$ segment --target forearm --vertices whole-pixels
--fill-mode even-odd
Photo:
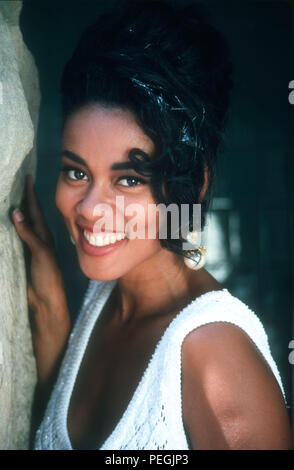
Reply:
[[[43,305],[43,308],[39,308],[33,313],[31,321],[32,325],[32,335],[34,351],[36,360],[38,380],[36,387],[32,412],[31,429],[31,445],[33,448],[35,435],[41,421],[52,390],[56,380],[60,365],[62,359],[66,348],[69,334],[71,327],[70,317],[66,302],[60,300],[55,307],[52,304],[51,307]]]
[[[41,303],[38,308],[34,313],[32,321],[32,331],[34,351],[36,360],[38,379],[38,386],[45,390],[51,383],[59,368],[60,362],[63,356],[66,346],[71,326],[70,316],[65,296],[66,295],[62,294],[57,296],[55,295],[53,300],[48,304]]]

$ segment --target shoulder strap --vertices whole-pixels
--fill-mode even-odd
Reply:
[[[202,296],[187,306],[175,320],[168,334],[168,338],[165,347],[168,356],[171,363],[178,364],[178,369],[174,368],[174,380],[180,381],[181,371],[181,352],[182,344],[186,336],[195,329],[200,326],[214,322],[229,322],[241,328],[250,338],[255,344],[269,365],[281,389],[285,402],[286,398],[282,380],[276,364],[272,356],[266,332],[260,320],[254,312],[248,308],[248,306],[239,299],[233,296],[226,288],[222,290],[210,292]]]

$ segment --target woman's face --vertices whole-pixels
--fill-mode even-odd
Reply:
[[[131,150],[136,149],[150,156],[154,155],[155,150],[153,142],[144,132],[131,112],[117,108],[107,109],[97,106],[83,108],[68,118],[63,130],[62,143],[62,161],[65,171],[61,171],[56,188],[56,205],[64,217],[67,228],[75,242],[80,266],[84,274],[90,279],[103,280],[117,279],[145,262],[162,250],[158,238],[148,238],[148,205],[156,203],[153,198],[149,179],[138,174],[132,169],[115,169],[114,164],[130,163],[128,156]],[[125,236],[133,228],[134,215],[140,226],[144,227],[146,239],[134,238],[134,235]],[[139,204],[140,212],[128,212],[129,204]],[[98,226],[102,219],[111,225]],[[98,212],[104,203],[105,212]],[[158,217],[154,226],[157,232]],[[118,241],[120,233],[125,237]],[[115,236],[106,238],[107,233]]]

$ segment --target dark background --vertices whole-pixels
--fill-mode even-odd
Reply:
[[[294,78],[292,67],[292,11],[287,3],[276,1],[206,1],[201,2],[207,5],[212,23],[225,34],[228,40],[234,67],[234,86],[229,124],[225,138],[226,145],[220,155],[217,184],[212,214],[205,233],[208,256],[207,269],[234,294],[254,310],[262,321],[269,338],[272,353],[280,371],[289,402],[291,398],[291,366],[288,360],[289,350],[288,345],[292,337],[291,325],[292,303],[292,245],[293,109],[288,100],[288,83]],[[35,59],[39,73],[42,98],[37,142],[38,160],[36,183],[36,191],[50,228],[54,235],[61,265],[66,284],[69,307],[73,318],[77,316],[88,280],[80,270],[74,248],[71,244],[61,215],[55,207],[54,198],[60,163],[59,153],[61,122],[59,83],[64,64],[69,59],[84,28],[95,20],[101,12],[112,10],[120,1],[78,0],[25,0],[21,18],[21,26],[25,41]],[[190,4],[192,0],[173,3]]]

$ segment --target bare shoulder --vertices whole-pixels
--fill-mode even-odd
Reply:
[[[214,322],[197,328],[188,334],[182,344],[182,384],[183,418],[193,449],[291,449],[291,435],[289,421],[281,389],[269,365],[251,338],[240,328],[230,323],[222,322]]]

